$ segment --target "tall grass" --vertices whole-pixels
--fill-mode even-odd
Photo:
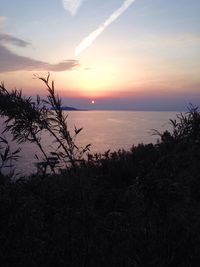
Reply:
[[[44,83],[47,89],[47,95],[45,99],[43,99],[37,94],[36,102],[30,97],[24,97],[21,90],[16,90],[8,91],[5,87],[3,83],[0,86],[0,115],[6,118],[5,121],[5,127],[4,132],[10,132],[12,135],[14,140],[20,144],[26,142],[33,143],[37,145],[43,156],[43,160],[40,165],[45,167],[49,165],[53,173],[55,173],[56,163],[60,161],[67,167],[74,166],[83,159],[83,154],[89,150],[90,144],[84,147],[78,147],[75,142],[78,135],[83,129],[74,127],[74,132],[70,133],[68,127],[67,116],[64,115],[61,98],[55,93],[54,81],[50,81],[50,75],[48,74],[47,78],[36,77]],[[56,146],[54,150],[48,153],[42,143],[41,136],[42,138],[42,132],[48,132]]]

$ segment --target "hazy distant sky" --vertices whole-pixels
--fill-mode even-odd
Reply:
[[[191,102],[196,105],[200,105],[200,0],[103,0],[0,0],[0,79],[10,88],[22,88],[26,95],[45,94],[44,86],[37,80],[33,79],[33,74],[44,76],[49,71],[65,104],[82,108],[149,109],[182,109]],[[95,100],[95,104],[91,105],[91,100]]]

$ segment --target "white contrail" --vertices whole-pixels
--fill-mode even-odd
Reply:
[[[136,0],[125,0],[121,7],[119,8],[110,15],[106,21],[95,30],[89,34],[86,38],[84,38],[80,44],[76,47],[75,52],[76,55],[80,54],[81,52],[91,45],[100,34],[112,23],[126,11],[126,9]]]
[[[83,1],[84,0],[62,0],[63,2],[63,7],[73,15],[75,15],[77,12]]]

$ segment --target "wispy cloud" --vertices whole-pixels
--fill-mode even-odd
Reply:
[[[10,44],[21,47],[26,47],[30,44],[29,43],[23,40],[7,34],[0,33],[0,63],[1,61],[0,68],[0,72],[18,71],[21,70],[33,71],[37,70],[58,71],[63,71],[70,70],[79,65],[79,61],[71,59],[69,60],[65,60],[56,64],[49,64],[51,63],[35,60],[31,58],[18,55],[10,50],[10,49],[5,45]]]
[[[26,47],[30,44],[29,43],[23,40],[13,36],[7,34],[1,33],[0,34],[0,43],[4,43],[7,44],[7,43],[15,45],[21,47]]]
[[[85,38],[83,40],[80,44],[76,47],[75,52],[76,55],[80,54],[82,51],[89,47],[102,32],[111,24],[123,14],[135,0],[125,0],[121,7],[116,10],[106,19],[104,23],[100,25],[97,29],[92,32]]]
[[[68,11],[72,14],[70,15],[75,15],[80,7],[83,1],[84,0],[62,0],[63,2],[63,7]]]

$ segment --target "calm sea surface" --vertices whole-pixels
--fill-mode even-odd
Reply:
[[[78,128],[83,127],[83,131],[78,136],[76,144],[79,146],[84,146],[92,143],[91,152],[103,152],[109,149],[113,151],[122,148],[129,150],[133,144],[136,145],[140,143],[155,143],[159,137],[152,135],[152,128],[162,132],[167,129],[170,130],[169,119],[174,119],[179,112],[152,112],[130,111],[65,111],[69,114],[68,119],[69,127],[73,130],[74,125]],[[24,174],[30,174],[36,170],[33,162],[37,162],[34,157],[35,153],[39,154],[37,147],[33,144],[23,144],[20,158],[17,165],[17,170]],[[47,150],[51,147],[51,139],[45,135],[43,139],[43,144]],[[0,128],[2,128],[2,124],[1,122]]]

